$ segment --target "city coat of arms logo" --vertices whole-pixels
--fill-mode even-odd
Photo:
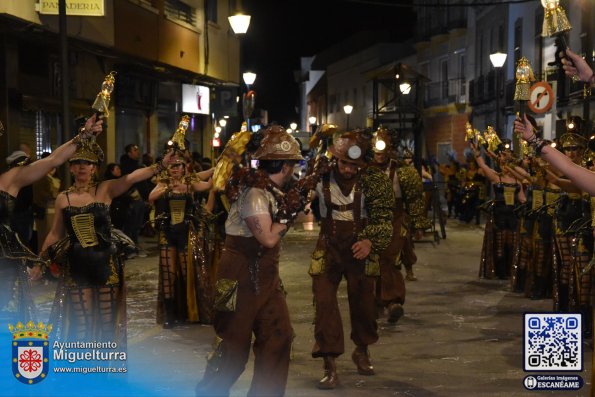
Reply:
[[[24,326],[20,321],[14,326],[9,323],[9,329],[12,334],[12,370],[16,379],[25,384],[35,384],[40,382],[46,377],[49,370],[49,346],[48,335],[52,329],[51,323],[46,326],[43,322],[39,322],[36,326],[31,320]]]

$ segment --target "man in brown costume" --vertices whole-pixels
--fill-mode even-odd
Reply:
[[[423,192],[421,178],[413,166],[399,164],[390,157],[392,146],[390,133],[388,129],[381,127],[373,134],[372,145],[373,156],[372,166],[379,168],[390,180],[395,198],[393,207],[392,238],[389,246],[380,253],[379,259],[381,276],[378,280],[376,290],[377,297],[388,312],[388,322],[395,324],[404,313],[403,306],[406,293],[404,280],[397,262],[399,259],[405,265],[408,276],[413,277],[412,266],[417,260],[411,241],[410,227],[426,228],[431,226],[429,219],[423,214]]]
[[[351,356],[361,375],[373,375],[374,371],[369,358],[368,346],[378,341],[374,290],[375,278],[379,276],[378,254],[389,244],[392,232],[392,205],[394,198],[389,179],[378,168],[365,168],[365,157],[369,144],[369,139],[365,139],[361,130],[336,134],[329,149],[335,162],[330,172],[322,176],[322,181],[316,185],[315,193],[318,197],[321,217],[321,228],[316,248],[313,253],[309,272],[312,277],[315,306],[315,343],[312,353],[313,357],[322,357],[324,361],[324,375],[317,385],[322,389],[334,389],[338,382],[335,358],[344,353],[344,341],[343,328],[337,298],[337,290],[342,278],[346,277],[351,321],[351,338],[357,347]]]
[[[253,349],[255,357],[253,379],[247,396],[283,396],[286,386],[293,333],[287,305],[278,270],[280,241],[287,229],[287,224],[276,221],[282,188],[292,177],[294,164],[302,158],[299,148],[299,143],[280,126],[273,126],[264,131],[262,141],[249,143],[259,145],[252,157],[259,160],[258,170],[243,168],[234,173],[226,188],[226,194],[232,203],[225,226],[227,234],[216,281],[214,327],[217,337],[215,351],[210,354],[204,377],[197,387],[197,396],[228,396],[232,386],[244,371],[249,355],[253,333],[255,338]]]

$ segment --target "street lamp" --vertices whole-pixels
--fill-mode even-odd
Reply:
[[[238,0],[237,6],[238,6],[236,14],[228,17],[228,20],[232,29],[234,33],[238,38],[238,66],[239,64],[238,70],[240,74],[240,77],[244,77],[241,75],[242,63],[242,37],[247,33],[250,23],[251,17],[250,15],[246,15],[241,12],[241,2],[242,1]],[[241,94],[241,83],[239,82],[238,93]],[[244,113],[243,103],[242,106],[242,111],[240,114]]]
[[[343,108],[344,111],[347,116],[346,123],[346,129],[349,129],[349,116],[352,112],[353,110],[353,106],[351,105],[345,105]]]
[[[245,34],[249,28],[251,16],[249,15],[243,15],[242,13],[238,12],[236,15],[230,16],[228,18],[230,24],[235,34]]]
[[[221,127],[225,127],[227,123],[227,120],[225,119],[221,119],[220,121],[219,119],[219,124]]]
[[[310,116],[308,120],[310,125],[310,132],[312,135],[315,131],[317,119],[315,116]]]
[[[404,95],[408,95],[410,93],[411,89],[411,84],[404,82],[399,85],[400,92]]]
[[[297,129],[297,123],[293,122],[291,123],[290,124],[290,128],[294,131],[298,130]]]
[[[250,72],[246,72],[241,76],[243,76],[243,80],[247,87],[248,87],[254,83],[257,76],[256,73]]]
[[[499,121],[500,117],[500,86],[499,77],[500,71],[505,62],[507,57],[506,53],[497,52],[490,55],[490,60],[492,64],[495,69],[496,103],[496,130],[499,135],[501,133]]]

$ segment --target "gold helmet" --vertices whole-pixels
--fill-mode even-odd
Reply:
[[[560,146],[562,150],[572,148],[576,148],[583,149],[587,147],[587,139],[580,135],[572,132],[568,132],[560,136],[559,140]]]
[[[283,126],[275,125],[267,128],[263,132],[263,137],[258,148],[256,150],[252,156],[252,158],[259,160],[303,160],[301,153],[299,142],[282,127]]]
[[[363,131],[355,130],[336,134],[333,138],[333,143],[329,150],[334,156],[342,160],[354,163],[361,167],[363,167],[366,163],[365,156],[368,149],[369,143],[363,136]]]
[[[373,133],[372,142],[371,141],[372,147],[372,151],[375,153],[390,153],[391,147],[392,149],[391,137],[390,133],[388,129],[381,125],[377,128],[379,129]]]
[[[89,140],[87,139],[81,139],[81,145],[77,149],[75,153],[69,160],[70,163],[80,160],[87,161],[94,164],[98,164],[100,162],[104,160],[104,154],[100,146],[96,143],[94,139]]]

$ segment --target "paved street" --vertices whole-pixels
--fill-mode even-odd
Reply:
[[[310,352],[313,342],[313,313],[311,287],[307,270],[317,231],[294,230],[287,235],[283,244],[281,270],[296,335],[286,396],[532,396],[541,394],[567,396],[588,396],[592,355],[589,346],[584,349],[584,371],[580,374],[588,384],[580,392],[530,392],[525,390],[522,383],[526,374],[522,368],[522,313],[527,312],[543,312],[551,310],[551,300],[532,301],[509,291],[506,281],[479,280],[477,276],[483,227],[464,225],[451,219],[447,226],[447,238],[434,246],[430,241],[417,244],[418,263],[414,269],[420,281],[407,283],[407,298],[404,317],[395,325],[388,325],[385,319],[380,319],[380,341],[370,349],[377,375],[369,377],[358,375],[350,357],[354,346],[350,340],[346,340],[346,353],[337,360],[341,385],[335,391],[320,391],[315,386],[322,373],[322,360],[312,358]],[[185,325],[166,331],[154,323],[157,282],[157,249],[154,242],[146,239],[142,243],[149,253],[149,257],[130,260],[127,265],[129,358],[126,380],[129,384],[147,387],[156,395],[173,396],[192,396],[196,382],[200,379],[214,335],[211,326]],[[249,387],[252,362],[232,391],[232,396],[244,396]],[[51,286],[37,287],[38,297],[44,311],[49,308]],[[347,297],[344,285],[339,294],[344,324],[348,326]]]

